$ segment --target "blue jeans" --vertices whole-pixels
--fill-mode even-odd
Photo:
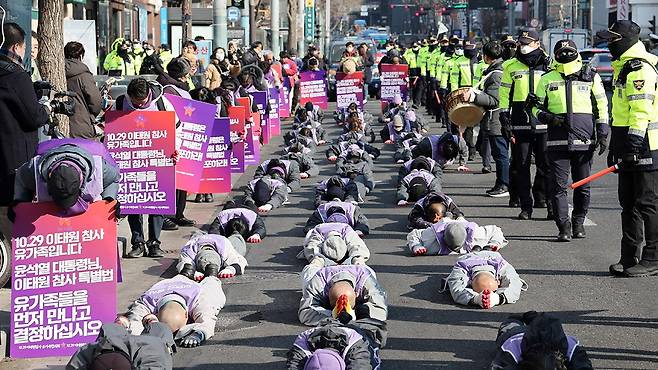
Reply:
[[[496,185],[502,185],[509,186],[509,179],[510,163],[508,150],[508,141],[503,136],[499,135],[494,136],[489,134],[487,138],[491,149],[491,151],[496,167]]]

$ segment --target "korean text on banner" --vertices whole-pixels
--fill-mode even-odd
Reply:
[[[358,72],[347,74],[340,72],[336,74],[336,83],[337,105],[339,109],[348,107],[352,103],[357,103],[360,109],[363,109],[364,94],[363,87],[363,72]]]
[[[279,119],[286,118],[290,117],[291,114],[290,109],[290,101],[289,97],[291,91],[289,87],[285,86],[281,88],[279,96]],[[280,130],[279,132],[278,136],[280,134]]]
[[[103,323],[113,321],[116,316],[117,240],[117,230],[114,209],[115,202],[98,201],[90,205],[85,213],[70,217],[59,217],[59,208],[53,203],[22,203],[16,206],[16,222],[14,226],[12,269],[11,321],[11,340],[10,355],[15,358],[32,358],[56,356],[70,356],[81,346],[95,340]]]
[[[216,111],[216,105],[201,102],[185,98],[170,94],[165,94],[166,98],[171,102],[181,123],[178,129],[177,140],[177,149],[179,153],[179,160],[176,166],[176,179],[177,189],[183,190],[193,193],[199,193],[200,180],[202,176],[208,140],[214,123]]]
[[[408,95],[408,65],[404,65],[382,64],[380,77],[381,79],[381,105],[383,109],[392,101],[394,97],[398,96],[402,97],[402,101],[407,101]]]
[[[230,126],[229,118],[219,118],[215,120],[210,136],[204,164],[204,168],[199,191],[201,193],[227,193],[231,191],[231,170],[229,162],[230,154],[229,146],[230,140]]]
[[[245,123],[248,107],[236,106],[232,106],[228,108],[228,112],[230,125],[230,135],[232,146],[230,159],[231,173],[243,173],[245,170],[245,135],[246,137]]]
[[[285,96],[280,93],[285,91],[284,89],[270,88],[269,91],[269,100],[270,110],[267,117],[267,121],[269,129],[270,137],[277,136],[281,135],[280,120],[280,97]]]
[[[328,109],[328,97],[326,81],[326,71],[308,71],[300,73],[300,105],[304,106],[306,102],[310,102],[324,110]]]
[[[247,144],[245,151],[245,158],[246,164],[251,165],[259,164],[260,142],[260,137],[262,128],[260,124],[266,121],[260,122],[267,113],[267,91],[256,91],[250,93],[253,99],[254,104],[257,106],[261,120],[255,121],[251,118],[251,126],[248,130],[248,134],[246,138]],[[238,98],[238,105],[244,105],[251,104],[251,102],[243,99],[247,98]],[[250,137],[252,141],[249,142]],[[249,113],[248,117],[251,117]]]
[[[121,214],[173,214],[175,210],[175,167],[171,158],[175,150],[175,116],[173,112],[155,111],[136,111],[128,113],[109,110],[106,114],[105,145],[120,169],[119,190],[117,200],[121,203]]]

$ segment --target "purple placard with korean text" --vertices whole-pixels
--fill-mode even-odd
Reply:
[[[290,117],[290,98],[289,100],[290,92],[290,87],[286,86],[283,86],[280,91],[279,96],[279,119],[286,118]],[[280,135],[280,132],[275,135]]]
[[[382,64],[380,73],[381,85],[380,95],[382,111],[385,109],[388,104],[392,101],[394,97],[399,96],[401,97],[403,102],[406,102],[408,97],[408,65],[404,65]]]
[[[177,131],[177,149],[179,153],[179,160],[176,166],[176,179],[177,189],[183,190],[193,193],[199,193],[200,181],[202,176],[205,158],[205,153],[208,145],[208,141],[214,122],[217,109],[216,104],[210,104],[185,98],[170,94],[165,94],[166,98],[171,102],[181,123]]]
[[[230,161],[231,173],[244,173],[245,169],[245,144],[244,137],[246,136],[245,123],[247,111],[247,107],[237,106],[232,106],[228,108],[228,114],[229,116],[231,141],[232,145]]]
[[[71,356],[80,347],[96,339],[103,323],[112,322],[116,318],[117,238],[117,230],[114,210],[115,202],[98,201],[90,205],[86,212],[72,217],[59,217],[60,209],[53,203],[22,203],[15,206],[16,220],[13,230],[12,255],[11,334],[10,356],[16,358],[34,358],[58,356]]]
[[[223,118],[216,118],[213,127],[210,137],[204,164],[204,169],[199,191],[201,193],[227,193],[231,191],[231,169],[229,164],[230,154],[229,146],[230,140],[230,124],[228,116]]]
[[[346,74],[342,72],[338,72],[336,75],[336,83],[337,105],[338,109],[346,108],[355,101],[361,110],[363,109],[364,96],[363,85],[363,72],[357,72]]]
[[[270,130],[270,137],[277,136],[281,134],[280,122],[280,118],[279,114],[280,110],[280,98],[286,95],[279,92],[283,91],[272,87],[269,91],[269,96],[270,110],[267,119],[268,126]]]
[[[258,108],[258,112],[260,113],[260,130],[265,130],[266,122],[267,107],[268,97],[266,91],[257,91],[249,93],[253,98],[254,102]],[[256,148],[256,145],[260,146],[259,137],[260,139],[260,133],[257,134],[252,132],[252,135],[251,135],[253,142],[248,145],[251,149],[251,153],[247,149],[245,155],[247,164],[251,165],[255,165],[260,164],[259,158],[259,148]],[[255,122],[252,126],[256,126]],[[258,156],[255,155],[258,151]]]
[[[326,81],[326,71],[308,71],[300,73],[300,106],[304,106],[306,102],[311,102],[324,110],[328,109],[328,95]]]
[[[171,157],[174,153],[176,136],[175,127],[175,112],[147,111],[136,111],[128,113],[115,111],[108,111],[105,116],[106,120],[105,137],[104,143],[120,170],[119,192],[117,198],[121,205],[121,213],[125,215],[130,214],[173,214],[175,210],[175,167]]]

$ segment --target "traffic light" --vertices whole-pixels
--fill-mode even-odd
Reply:
[[[651,33],[656,34],[656,16],[654,15],[649,21],[650,26],[649,29]]]

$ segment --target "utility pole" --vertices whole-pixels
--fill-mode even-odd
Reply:
[[[192,35],[192,11],[191,6],[192,0],[182,0],[181,6],[182,8],[182,30],[181,49],[182,52],[182,44],[187,41],[191,39]]]
[[[274,54],[275,58],[278,58],[280,51],[280,34],[279,30],[280,24],[280,4],[279,0],[271,0],[271,26],[272,46],[272,50]]]
[[[258,39],[257,32],[257,24],[256,19],[257,15],[257,11],[256,7],[258,3],[258,0],[245,0],[249,5],[249,28],[244,31],[249,33],[249,37],[250,43],[254,42]]]
[[[227,47],[228,42],[227,33],[227,0],[213,0],[213,44],[214,48],[221,47]]]
[[[245,45],[250,45],[250,11],[251,7],[250,4],[250,0],[243,0],[243,7],[241,17],[241,26],[244,31],[244,41]]]
[[[578,15],[578,0],[571,0],[571,27],[574,28],[579,28],[578,21],[577,23]]]
[[[325,32],[324,39],[324,43],[325,47],[324,52],[325,55],[329,53],[330,44],[331,40],[331,0],[326,0],[324,4],[325,8],[325,21],[324,28]]]
[[[515,6],[513,2],[512,2],[508,4],[508,32],[511,36],[515,34],[514,29],[514,8]]]

